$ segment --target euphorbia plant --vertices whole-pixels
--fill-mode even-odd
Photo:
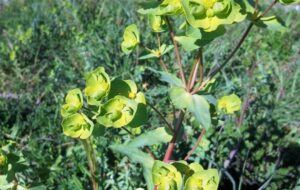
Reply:
[[[299,0],[274,0],[266,9],[261,9],[259,0],[254,2],[246,0],[239,1],[235,0],[167,0],[161,1],[151,0],[143,3],[139,13],[147,16],[153,33],[157,33],[158,46],[153,49],[144,44],[138,28],[134,23],[125,29],[121,46],[122,51],[126,54],[130,54],[139,46],[150,54],[141,55],[139,59],[156,59],[160,64],[162,71],[154,71],[160,74],[162,81],[169,83],[169,97],[175,108],[173,122],[169,123],[155,107],[149,105],[161,118],[165,125],[144,133],[134,138],[130,142],[109,146],[112,150],[126,155],[134,162],[140,163],[144,170],[144,176],[147,183],[148,189],[169,190],[217,190],[220,178],[218,168],[213,168],[204,169],[199,162],[188,163],[191,157],[201,141],[207,130],[215,125],[212,121],[219,114],[234,114],[241,109],[241,101],[237,95],[233,94],[216,99],[213,95],[217,74],[226,65],[239,49],[251,30],[255,26],[282,31],[286,30],[276,16],[268,16],[269,11],[278,3],[286,4],[299,3]],[[84,89],[77,88],[69,91],[66,97],[65,102],[61,109],[61,114],[63,118],[62,125],[64,134],[82,141],[86,150],[94,189],[98,189],[100,180],[96,177],[97,166],[92,143],[93,130],[97,128],[123,128],[130,132],[127,127],[132,128],[139,127],[147,122],[147,102],[143,93],[138,91],[135,81],[113,78],[106,73],[102,66],[86,74],[86,85]],[[221,64],[208,70],[203,55],[206,45],[226,33],[226,26],[236,24],[240,22],[249,22],[248,26],[229,55]],[[181,159],[173,156],[176,143],[181,140],[181,131],[184,131],[183,124],[187,119],[194,119],[196,124],[201,128],[197,142],[192,147],[190,151],[183,150],[187,155]],[[151,145],[168,143],[164,156],[156,159],[151,152]],[[183,53],[195,55],[194,64],[183,63],[181,58]],[[170,42],[162,42],[159,35],[164,32],[170,34]],[[172,65],[173,60],[166,60],[165,54],[175,52],[175,65]],[[175,21],[181,21],[179,27]],[[142,151],[146,146],[147,152]]]

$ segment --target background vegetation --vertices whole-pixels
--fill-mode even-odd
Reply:
[[[84,0],[12,0],[8,1],[0,0],[0,145],[12,144],[11,151],[23,158],[23,166],[17,174],[19,183],[31,187],[40,185],[45,189],[90,189],[89,175],[85,155],[81,144],[63,135],[60,124],[61,120],[59,112],[66,91],[76,86],[82,86],[83,73],[99,66],[104,66],[109,74],[135,80],[139,87],[147,95],[148,101],[165,114],[167,119],[170,114],[169,101],[166,97],[167,90],[158,79],[157,75],[146,68],[150,66],[159,69],[157,61],[141,61],[135,56],[125,56],[120,49],[121,37],[126,24],[138,23],[141,31],[147,31],[143,24],[148,20],[136,12],[139,2],[123,0]],[[224,117],[225,125],[210,129],[206,135],[205,140],[197,149],[197,153],[192,159],[206,166],[214,166],[223,171],[220,189],[300,189],[300,96],[300,12],[290,7],[284,8],[279,5],[275,9],[286,19],[289,32],[283,33],[273,32],[255,28],[231,63],[219,76],[217,97],[234,92],[242,97],[244,105],[238,117]],[[115,130],[98,137],[96,146],[102,188],[111,190],[145,188],[145,184],[141,174],[141,169],[138,165],[130,163],[127,158],[112,152],[107,147],[112,144],[123,142],[131,138],[124,130]],[[215,65],[225,57],[245,26],[241,23],[238,27],[228,28],[229,32],[205,49],[205,64]],[[177,146],[187,151],[200,131],[194,130],[193,121],[185,121],[185,127],[191,132],[183,135],[186,140]],[[149,123],[142,128],[131,132],[138,134],[142,131],[162,125],[153,112],[149,110],[150,116]],[[152,37],[150,31],[142,34],[144,39],[149,42]],[[165,62],[172,64],[173,57],[171,53]],[[183,60],[184,64],[190,64],[186,59],[192,55],[186,55]],[[178,151],[175,157],[184,157]],[[163,147],[150,147],[159,151]],[[163,153],[158,153],[156,157],[161,158]],[[166,42],[169,37],[163,36]]]

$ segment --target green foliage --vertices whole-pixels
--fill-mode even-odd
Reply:
[[[207,100],[203,96],[195,94],[193,95],[189,93],[184,89],[179,87],[172,87],[170,90],[170,98],[172,102],[176,108],[183,109],[185,108],[195,115],[196,120],[205,128],[207,129],[210,127],[211,123],[210,111],[210,106]]]
[[[96,96],[96,102],[106,103],[110,99],[119,95],[138,102],[137,108],[146,111],[145,98],[127,83],[119,79],[134,79],[137,85],[136,89],[143,89],[148,102],[158,109],[169,123],[174,123],[168,88],[164,84],[184,88],[184,83],[176,76],[178,67],[171,68],[174,49],[158,57],[166,63],[170,73],[161,71],[149,72],[144,68],[151,67],[153,71],[158,69],[158,59],[137,60],[142,55],[139,47],[135,47],[137,52],[129,56],[120,53],[120,46],[125,25],[136,23],[142,33],[139,45],[149,45],[149,49],[156,51],[164,44],[170,44],[165,17],[171,15],[170,19],[177,40],[180,44],[180,52],[189,51],[181,57],[186,74],[194,61],[194,50],[205,45],[205,69],[218,65],[225,59],[244,26],[243,24],[228,25],[223,23],[213,32],[207,32],[203,29],[190,26],[180,1],[152,1],[142,10],[150,12],[147,16],[138,19],[135,10],[141,7],[132,1],[117,1],[103,2],[93,0],[83,1],[56,0],[52,1],[24,1],[14,0],[0,4],[0,34],[0,55],[1,59],[0,80],[0,143],[2,147],[12,141],[17,145],[11,151],[2,151],[6,155],[16,155],[20,158],[18,163],[27,166],[13,173],[21,189],[91,189],[90,174],[82,145],[62,134],[60,111],[60,105],[69,104],[63,100],[67,89],[80,88],[86,97],[82,80],[84,73],[100,66],[105,67],[107,74],[118,77],[111,80],[110,92],[103,95],[102,101]],[[208,85],[196,95],[207,99],[212,123],[190,160],[203,165],[219,168],[223,176],[220,182],[220,189],[231,189],[230,174],[237,184],[241,183],[242,189],[257,189],[266,184],[266,189],[292,189],[296,186],[299,174],[299,121],[299,102],[297,97],[299,86],[299,69],[298,65],[299,33],[298,13],[291,7],[282,8],[276,5],[274,13],[284,18],[286,24],[281,24],[281,19],[270,14],[256,21],[253,33],[247,39],[231,62],[232,66],[225,68],[212,85]],[[150,163],[154,160],[146,153],[145,149],[155,152],[157,160],[163,157],[166,143],[171,140],[172,131],[167,135],[161,131],[147,137],[135,138],[137,134],[145,135],[158,127],[167,125],[153,112],[148,110],[149,119],[145,127],[127,128],[133,135],[129,135],[122,129],[106,128],[96,123],[99,107],[85,102],[80,107],[80,95],[74,94],[75,104],[64,107],[73,114],[85,114],[90,120],[95,122],[92,144],[96,151],[99,172],[96,177],[101,180],[101,189],[146,189],[146,181],[141,175],[144,171],[148,184],[152,182],[151,165],[149,170],[142,170],[139,164],[130,163],[140,160]],[[243,125],[239,128],[235,127],[240,115],[216,114],[214,98],[233,93],[237,94],[244,102],[249,98],[250,104],[244,115]],[[199,124],[193,113],[187,113],[179,137],[173,157],[182,159],[187,151],[195,144],[199,133]],[[254,8],[253,4],[246,9],[242,3],[235,1],[241,7],[240,12],[251,22]],[[224,164],[231,152],[240,144],[236,156],[225,169]],[[251,63],[259,63],[251,79],[247,78]],[[123,155],[113,154],[108,147],[112,144],[121,147],[117,150]],[[14,183],[7,182],[5,176],[0,176],[1,185],[5,183],[10,189]],[[122,81],[125,90],[118,91],[118,85],[113,84],[115,80]],[[123,148],[129,142],[135,142],[134,148]],[[268,3],[261,1],[260,15]],[[161,43],[154,43],[157,31],[161,39]],[[140,122],[132,120],[132,126],[140,126]],[[280,33],[262,29],[273,29],[287,33]],[[293,1],[279,1],[289,5]],[[149,29],[143,25],[149,21]],[[110,95],[114,88],[116,94]],[[185,169],[187,164],[180,164]],[[94,87],[98,93],[99,87]],[[250,91],[249,97],[246,89]],[[87,107],[91,112],[86,111]],[[161,133],[165,134],[160,138]]]
[[[149,131],[137,137],[128,143],[120,145],[114,145],[110,146],[111,149],[117,152],[124,154],[129,157],[131,161],[139,163],[143,166],[143,175],[146,180],[148,189],[153,189],[154,187],[155,182],[152,181],[151,172],[154,163],[154,159],[149,155],[140,150],[139,148],[143,148],[145,146],[151,146],[156,144],[165,143],[169,142],[170,141],[172,137],[170,133],[164,128],[158,128],[152,131]]]

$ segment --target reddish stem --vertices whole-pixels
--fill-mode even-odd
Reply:
[[[164,162],[168,162],[170,159],[174,150],[175,145],[177,140],[178,135],[180,131],[181,125],[182,127],[182,122],[184,118],[184,112],[182,111],[180,111],[176,124],[175,129],[175,131],[173,135],[172,139],[169,144],[163,160]]]

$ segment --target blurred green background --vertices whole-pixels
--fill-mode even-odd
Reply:
[[[82,145],[77,141],[64,136],[60,125],[61,119],[59,110],[67,90],[78,86],[83,87],[83,73],[99,66],[105,67],[109,75],[119,76],[125,79],[133,79],[146,94],[148,100],[166,115],[171,117],[170,101],[166,98],[167,86],[158,80],[158,76],[145,68],[147,67],[160,68],[156,61],[142,61],[137,59],[137,54],[127,56],[121,53],[120,46],[125,25],[136,23],[140,28],[144,42],[151,45],[154,36],[146,26],[147,18],[137,14],[138,1],[118,0],[0,0],[0,145],[14,144],[13,152],[23,158],[25,167],[17,175],[19,183],[29,187],[39,186],[48,189],[91,189],[87,165]],[[209,130],[203,143],[199,146],[193,159],[206,166],[218,167],[224,174],[219,189],[289,189],[300,190],[300,184],[300,37],[300,12],[291,6],[285,7],[278,5],[274,11],[286,21],[288,32],[281,33],[255,28],[232,61],[218,77],[218,87],[215,93],[216,97],[235,92],[246,102],[244,116],[240,123],[235,121],[240,118],[229,117],[224,118],[224,126],[213,127]],[[99,164],[99,176],[103,189],[115,190],[120,189],[132,190],[146,187],[140,166],[129,161],[126,157],[113,153],[107,147],[112,144],[124,142],[131,137],[121,130],[109,130],[102,137],[98,137],[95,145]],[[244,23],[228,28],[228,33],[204,48],[206,69],[224,59],[237,39],[245,28]],[[175,157],[182,158],[196,140],[199,130],[193,126],[193,122],[185,121],[187,132],[183,142],[178,145],[181,152],[176,152]],[[157,116],[150,111],[149,123],[136,134],[162,124]],[[165,145],[151,148],[157,152],[158,157],[162,156]],[[193,56],[187,54],[182,58],[185,65],[192,64],[187,60]],[[173,55],[169,55],[164,60],[172,66]],[[232,160],[229,155],[234,149],[238,152]],[[167,34],[162,38],[169,43]]]

